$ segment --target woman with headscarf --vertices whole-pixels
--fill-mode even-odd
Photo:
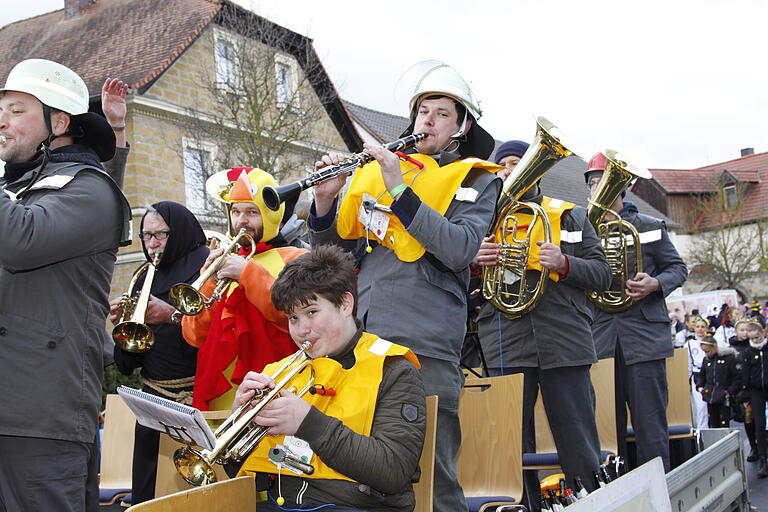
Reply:
[[[149,351],[134,354],[115,346],[114,360],[122,374],[129,375],[137,368],[141,368],[142,391],[190,405],[196,368],[197,350],[184,341],[181,330],[181,314],[170,304],[169,289],[177,283],[191,283],[198,277],[200,269],[209,253],[204,232],[194,215],[182,205],[171,201],[163,201],[153,205],[142,218],[140,235],[143,251],[148,262],[159,258],[151,288],[151,295],[144,321],[153,331],[155,343]],[[154,498],[159,439],[160,433],[136,423],[133,462],[132,505]],[[118,324],[122,311],[121,297],[111,301],[110,320]],[[145,273],[137,282],[135,290],[140,290],[143,286]]]

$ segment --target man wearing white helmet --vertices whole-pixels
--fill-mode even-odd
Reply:
[[[88,90],[82,79],[70,69],[51,61],[32,59],[21,62],[12,69],[0,94],[0,159],[6,162],[4,177],[0,182],[0,340],[4,351],[0,364],[0,497],[0,510],[42,510],[75,511],[97,509],[98,502],[86,503],[86,484],[89,461],[94,461],[97,418],[101,400],[102,360],[110,284],[118,246],[130,243],[130,207],[114,181],[104,171],[99,162],[111,158],[115,150],[115,135],[104,117],[88,113]]]
[[[335,202],[346,178],[336,178],[317,187],[309,221],[313,244],[334,243],[356,252],[360,271],[358,316],[366,330],[412,349],[419,357],[426,393],[439,396],[435,469],[434,511],[466,511],[466,503],[456,475],[456,454],[462,438],[458,418],[458,399],[463,380],[459,359],[466,326],[466,290],[469,279],[468,265],[478,250],[493,217],[501,182],[493,173],[502,168],[484,160],[493,151],[494,139],[476,123],[481,113],[477,101],[467,83],[449,66],[437,64],[424,73],[413,92],[409,106],[411,123],[404,134],[424,133],[428,136],[408,152],[406,160],[381,147],[366,144],[364,150],[377,159],[356,172],[337,214]],[[339,162],[343,156],[331,153],[315,164],[316,169]]]

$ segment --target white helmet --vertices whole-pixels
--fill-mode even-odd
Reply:
[[[417,107],[422,99],[431,95],[438,95],[450,97],[465,107],[464,118],[459,124],[459,128],[457,132],[451,135],[452,139],[459,141],[458,153],[463,156],[470,156],[487,159],[493,151],[495,144],[494,138],[476,122],[482,115],[478,100],[469,85],[458,72],[448,65],[439,61],[424,61],[410,68],[420,72],[416,80],[410,97],[409,108],[411,123],[402,135],[413,133]],[[468,131],[464,131],[467,125],[468,115],[472,115],[475,120]]]
[[[468,83],[453,68],[446,64],[438,61],[432,61],[430,66],[422,75],[416,84],[409,105],[409,111],[413,112],[420,98],[435,94],[446,95],[461,103],[475,119],[479,119],[482,115],[479,103]]]
[[[15,65],[8,75],[5,85],[0,92],[13,91],[20,92],[32,95],[45,105],[72,115],[80,115],[88,112],[89,96],[87,86],[80,76],[67,67],[52,61],[41,59],[27,59]]]

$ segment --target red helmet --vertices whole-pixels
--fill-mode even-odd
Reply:
[[[592,156],[588,164],[587,172],[594,171],[604,171],[607,163],[607,158],[602,152],[598,152]]]

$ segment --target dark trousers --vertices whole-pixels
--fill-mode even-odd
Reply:
[[[86,503],[86,484],[88,477],[88,466],[95,450],[95,444],[47,439],[9,436],[0,436],[0,512],[79,512],[98,509],[98,493],[94,497],[88,492],[91,503]]]
[[[730,423],[730,407],[723,404],[716,404],[714,405],[708,404],[707,408],[708,412],[708,424],[709,428],[728,428]]]
[[[626,365],[620,346],[617,345],[615,359],[617,440],[619,444],[619,451],[626,461],[627,447],[626,443],[627,429],[627,417],[626,410],[628,405],[630,412],[634,431],[638,466],[658,456],[661,457],[666,471],[670,470],[668,430],[666,411],[668,400],[668,387],[666,373],[666,363],[664,359],[636,363],[631,365]]]
[[[766,403],[766,398],[768,398],[768,393],[760,390],[750,389],[749,393],[753,414],[753,421],[755,432],[755,437],[758,455],[759,457],[764,458],[767,456],[766,447],[766,415],[765,411]]]
[[[137,423],[135,427],[134,450],[133,454],[132,475],[132,505],[144,502],[154,498],[155,491],[160,433],[159,431],[147,428]]]
[[[457,477],[456,461],[458,450],[461,444],[461,431],[458,413],[459,395],[465,379],[457,363],[432,358],[424,356],[418,356],[422,367],[420,371],[423,379],[426,395],[435,395],[439,396],[437,421],[433,511],[438,512],[458,512],[467,510],[466,501]]]
[[[534,409],[538,393],[540,389],[550,428],[557,450],[561,467],[570,485],[575,477],[579,477],[589,492],[596,487],[591,473],[597,470],[600,464],[600,444],[595,421],[595,397],[588,366],[566,367],[544,370],[537,368],[514,368],[510,370],[505,369],[504,374],[524,373],[523,419],[523,453],[531,453],[536,452]],[[524,476],[525,494],[525,503],[529,511],[540,511],[538,471],[526,471]],[[501,371],[497,368],[489,370],[492,376],[500,375]]]

